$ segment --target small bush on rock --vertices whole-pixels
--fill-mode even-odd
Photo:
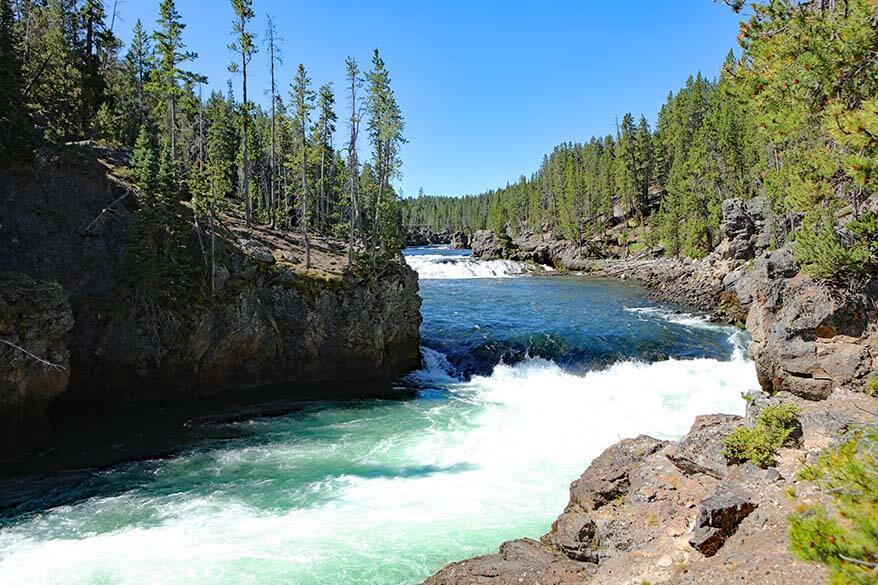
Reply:
[[[762,468],[766,468],[774,464],[776,451],[790,435],[795,428],[795,418],[798,413],[798,408],[794,405],[785,403],[769,406],[763,409],[759,416],[757,423],[754,427],[739,427],[725,439],[725,455],[728,460],[734,463],[742,463],[749,462]]]
[[[831,495],[833,502],[831,511],[821,505],[809,506],[801,512],[790,516],[789,534],[792,552],[802,559],[827,565],[831,575],[830,582],[834,585],[864,585],[878,583],[878,470],[878,429],[873,427],[838,447],[823,453],[816,464],[802,469],[799,474],[800,479],[816,482],[821,493]]]

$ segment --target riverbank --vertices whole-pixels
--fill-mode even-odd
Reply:
[[[264,226],[248,227],[234,205],[221,214],[213,231],[198,223],[186,204],[180,207],[184,244],[172,260],[179,276],[154,286],[137,260],[138,208],[125,154],[90,145],[75,145],[42,152],[32,173],[3,175],[0,197],[14,213],[5,219],[1,244],[6,252],[0,258],[3,313],[0,324],[0,390],[0,447],[9,452],[28,446],[46,431],[45,409],[71,407],[71,417],[81,406],[189,400],[213,394],[250,391],[263,386],[286,383],[294,396],[295,385],[329,381],[390,380],[419,365],[420,302],[417,276],[400,258],[368,271],[348,270],[345,245],[328,238],[312,237],[310,267],[306,267],[302,236]]]
[[[795,559],[789,548],[787,516],[810,504],[826,501],[827,495],[796,476],[805,461],[813,462],[816,454],[861,424],[874,424],[878,400],[860,393],[838,390],[823,402],[808,401],[787,393],[755,395],[745,417],[715,414],[697,417],[689,433],[679,441],[661,441],[644,435],[615,443],[600,455],[570,487],[570,502],[541,540],[524,539],[505,542],[497,553],[451,564],[426,581],[426,585],[525,584],[557,584],[622,585],[646,583],[695,584],[771,583],[784,584],[818,584],[826,582],[826,569]],[[793,403],[801,408],[797,420],[803,433],[780,449],[775,466],[765,470],[751,464],[729,465],[723,454],[723,439],[740,426],[753,426],[759,414],[768,404]]]
[[[788,249],[770,250],[753,246],[760,234],[729,229],[723,242],[713,254],[698,260],[647,257],[606,258],[565,241],[531,236],[514,240],[479,231],[473,236],[475,256],[542,262],[563,271],[636,281],[650,288],[656,298],[697,307],[710,313],[716,321],[744,325],[753,338],[749,349],[762,389],[750,395],[747,417],[704,413],[680,441],[661,441],[645,436],[623,440],[606,449],[571,486],[570,502],[540,541],[527,539],[506,542],[498,553],[451,564],[425,582],[429,585],[532,583],[582,583],[606,585],[640,583],[824,583],[828,575],[823,568],[796,560],[789,548],[787,517],[805,505],[823,501],[827,496],[796,475],[806,462],[814,462],[818,453],[848,437],[854,428],[875,424],[878,398],[864,393],[878,365],[878,345],[875,280],[853,281],[844,286],[814,280],[803,273]],[[724,440],[740,426],[755,426],[760,411],[770,404],[795,404],[800,436],[784,445],[770,469],[730,463],[724,455]],[[738,213],[745,206],[727,203],[723,211]],[[723,226],[735,226],[734,218],[726,216]]]

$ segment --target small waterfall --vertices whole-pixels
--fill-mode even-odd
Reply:
[[[506,260],[483,260],[467,256],[425,255],[416,256],[409,256],[405,259],[413,269],[418,272],[420,279],[465,279],[488,278],[504,278],[525,274],[527,266],[523,263]]]

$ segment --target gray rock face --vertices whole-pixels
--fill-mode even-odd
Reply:
[[[570,501],[567,511],[594,511],[626,494],[630,486],[629,473],[632,468],[663,447],[667,443],[645,435],[632,439],[626,439],[613,445],[596,458],[582,476],[570,485]]]
[[[700,503],[694,532],[689,541],[690,545],[707,557],[713,556],[730,536],[734,534],[742,520],[757,508],[753,495],[741,488],[736,486],[721,484],[713,495]]]
[[[470,242],[473,255],[479,257],[496,257],[505,258],[509,244],[508,240],[502,239],[496,235],[493,231],[487,230],[477,230],[473,235]]]
[[[344,264],[343,257],[327,258],[324,269],[307,271],[297,265],[299,252],[297,247],[270,249],[273,234],[247,235],[222,243],[214,296],[194,294],[186,306],[158,310],[134,296],[125,284],[129,238],[135,203],[96,157],[71,169],[39,161],[35,176],[4,176],[0,182],[0,201],[16,212],[2,217],[0,269],[21,272],[37,279],[58,282],[69,299],[74,319],[69,342],[69,383],[46,384],[46,388],[69,387],[59,398],[65,402],[96,403],[187,399],[217,392],[242,391],[264,384],[389,378],[419,364],[420,301],[416,274],[401,261],[389,264],[381,273],[366,277],[330,268]],[[190,251],[197,266],[204,261],[194,237]]]
[[[724,439],[738,427],[743,425],[742,416],[715,414],[711,415],[698,416],[688,434],[668,452],[668,456],[677,468],[687,475],[702,473],[721,479],[727,475],[729,468],[724,453]]]
[[[753,271],[736,283],[736,293],[750,305],[746,326],[754,338],[749,351],[755,362],[762,388],[772,392],[785,391],[813,400],[825,399],[837,386],[862,386],[875,365],[874,346],[874,333],[868,326],[877,319],[873,297],[874,284],[868,283],[861,292],[835,288],[826,283],[814,281],[797,271],[798,267],[788,250],[778,250],[768,256],[757,259]]]
[[[68,335],[73,326],[73,317],[67,297],[59,285],[36,281],[24,275],[15,273],[0,273],[0,448],[5,443],[17,443],[18,433],[40,429],[44,408],[66,389],[70,373],[70,356],[67,347]]]
[[[722,220],[720,228],[728,240],[729,244],[724,254],[726,258],[737,259],[746,259],[752,257],[754,251],[756,227],[748,211],[747,206],[741,199],[725,199],[722,204]]]
[[[125,312],[107,326],[89,332],[90,345],[80,347],[80,360],[71,380],[70,401],[87,402],[114,400],[134,401],[171,400],[292,381],[305,382],[388,379],[419,364],[419,338],[415,327],[420,325],[420,304],[416,274],[404,264],[398,264],[367,280],[349,274],[325,280],[280,267],[269,269],[259,268],[243,277],[240,266],[232,270],[234,287],[228,287],[221,301],[209,306],[193,306],[185,317],[160,323],[157,341],[139,321],[137,311]]]
[[[470,238],[466,233],[462,232],[456,232],[452,234],[452,235],[449,243],[452,249],[470,249]]]

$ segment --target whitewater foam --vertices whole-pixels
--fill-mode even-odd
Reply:
[[[440,399],[377,402],[366,408],[347,405],[255,421],[254,440],[232,441],[155,463],[154,480],[136,482],[115,493],[48,510],[0,530],[0,583],[196,583],[399,584],[419,581],[452,560],[489,552],[505,539],[542,534],[568,501],[568,484],[602,451],[617,440],[643,433],[670,440],[686,433],[696,415],[717,412],[744,414],[742,393],[758,387],[754,365],[735,349],[730,359],[667,360],[653,363],[628,361],[583,374],[573,373],[550,361],[534,358],[512,365],[498,364],[490,374],[462,381],[444,353],[423,347],[423,368],[408,379],[422,388],[443,388]],[[698,316],[649,307],[629,309],[645,319],[665,319],[670,326],[719,328]],[[738,335],[742,345],[746,336],[733,328],[723,328]]]
[[[415,255],[406,257],[407,262],[418,274],[421,279],[464,279],[487,278],[506,278],[520,275],[525,273],[526,264],[507,260],[485,260],[468,256],[428,255]]]

